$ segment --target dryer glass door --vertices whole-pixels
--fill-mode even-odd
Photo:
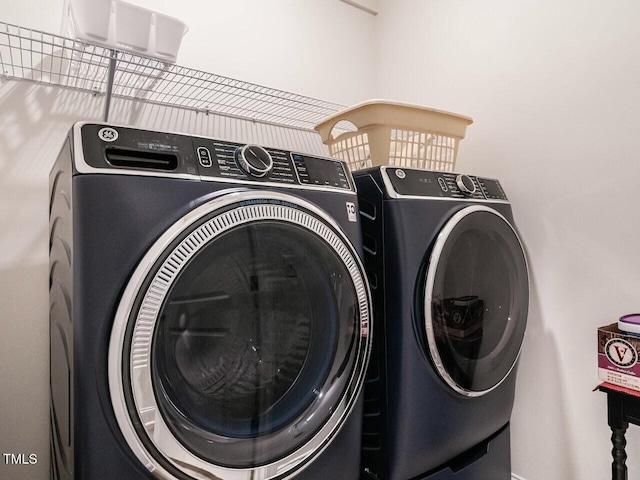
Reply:
[[[139,287],[123,332],[121,356],[125,405],[145,455],[153,457],[158,466],[179,479],[182,473],[205,471],[215,479],[238,478],[236,471],[255,472],[245,478],[270,478],[277,473],[299,468],[331,439],[352,408],[361,386],[368,349],[368,296],[359,260],[337,228],[315,211],[301,207],[301,200],[288,197],[284,203],[277,194],[264,192],[261,198],[250,192],[251,202],[219,200],[201,207],[196,219],[178,222],[182,230],[162,249]]]
[[[471,206],[463,209],[453,216],[442,230],[431,253],[426,282],[425,297],[425,328],[431,357],[441,377],[457,392],[469,396],[479,396],[498,386],[515,366],[521,348],[527,320],[529,292],[528,273],[524,251],[515,231],[508,221],[495,210],[482,206]]]

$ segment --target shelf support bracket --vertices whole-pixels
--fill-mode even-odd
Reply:
[[[106,123],[108,121],[111,101],[112,97],[113,85],[115,74],[116,67],[117,63],[117,50],[113,49],[111,51],[111,57],[109,63],[109,67],[108,74],[106,95],[105,102],[105,108],[104,112],[103,119]]]

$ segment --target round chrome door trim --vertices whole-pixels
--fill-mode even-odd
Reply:
[[[226,190],[188,213],[169,228],[153,245],[144,256],[128,282],[117,309],[111,335],[108,354],[108,375],[111,400],[119,427],[129,447],[146,468],[158,478],[172,480],[176,477],[162,466],[147,449],[134,428],[125,398],[125,387],[122,373],[125,335],[129,321],[134,321],[129,364],[131,383],[136,411],[148,438],[160,454],[178,470],[196,479],[239,480],[290,478],[306,467],[311,459],[323,451],[340,428],[351,411],[362,388],[371,345],[371,297],[364,275],[364,268],[357,254],[337,223],[318,207],[297,197],[278,192],[249,190]],[[314,233],[324,240],[339,257],[349,273],[358,299],[360,327],[355,364],[342,398],[332,414],[319,432],[300,448],[284,458],[269,464],[251,468],[236,468],[224,467],[207,462],[190,452],[174,437],[161,414],[155,398],[151,373],[150,354],[157,316],[170,287],[180,271],[200,249],[221,234],[234,227],[261,220],[277,220],[295,224]],[[131,318],[134,304],[157,261],[176,239],[201,218],[233,204],[237,206],[212,217],[191,231],[170,253],[153,275],[153,280],[143,293],[143,298],[135,318]],[[262,200],[274,200],[281,203],[251,203]]]
[[[515,366],[522,350],[523,343],[520,344],[517,355],[509,369],[502,379],[490,388],[479,391],[468,390],[460,386],[451,376],[445,368],[436,345],[431,307],[436,273],[444,247],[453,229],[468,215],[478,212],[486,212],[497,216],[508,226],[514,234],[523,255],[528,285],[529,283],[529,270],[523,245],[515,229],[505,217],[494,209],[480,205],[474,205],[463,208],[452,216],[438,235],[429,259],[425,287],[424,316],[425,327],[429,352],[439,375],[455,392],[467,397],[479,397],[497,388],[509,375]]]

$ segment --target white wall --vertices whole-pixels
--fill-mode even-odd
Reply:
[[[14,480],[43,480],[49,478],[48,201],[48,173],[69,128],[75,121],[101,119],[103,99],[88,94],[0,78],[0,330],[0,453],[36,453],[38,460],[36,465],[8,466],[0,455],[0,478]],[[352,103],[373,96],[375,71],[373,16],[335,0],[288,0],[228,2],[197,0],[164,3],[147,0],[145,4],[183,18],[192,27],[183,42],[179,63],[220,74],[337,102]],[[113,100],[111,121],[152,128],[186,132],[323,154],[328,154],[318,135],[192,112]],[[30,0],[26,2],[1,2],[0,20],[36,29],[57,33],[60,27],[62,0]],[[245,33],[238,25],[245,19]]]
[[[374,97],[376,72],[375,55],[376,44],[374,16],[337,0],[179,0],[129,0],[129,2],[174,16],[184,21],[190,29],[183,39],[178,59],[180,65],[317,98],[347,104]],[[25,2],[2,0],[1,21],[59,34],[64,0],[29,0]]]
[[[457,170],[500,178],[511,201],[519,228],[528,251],[533,286],[528,332],[521,360],[513,424],[513,471],[527,480],[590,480],[610,478],[610,448],[604,394],[590,392],[598,382],[596,366],[596,328],[640,308],[640,201],[635,183],[640,176],[640,114],[640,28],[640,3],[633,1],[553,0],[389,0],[379,4],[379,96],[434,106],[472,116],[475,121],[462,142]],[[640,434],[632,427],[628,433],[630,479],[640,476]]]

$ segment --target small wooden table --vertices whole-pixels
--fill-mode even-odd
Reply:
[[[596,387],[599,391],[605,392],[607,396],[608,424],[612,432],[611,440],[613,445],[612,452],[613,461],[612,464],[612,480],[628,480],[628,473],[626,463],[627,455],[625,450],[626,444],[625,434],[629,423],[636,425],[640,425],[640,392],[639,392],[607,383],[603,383]]]

